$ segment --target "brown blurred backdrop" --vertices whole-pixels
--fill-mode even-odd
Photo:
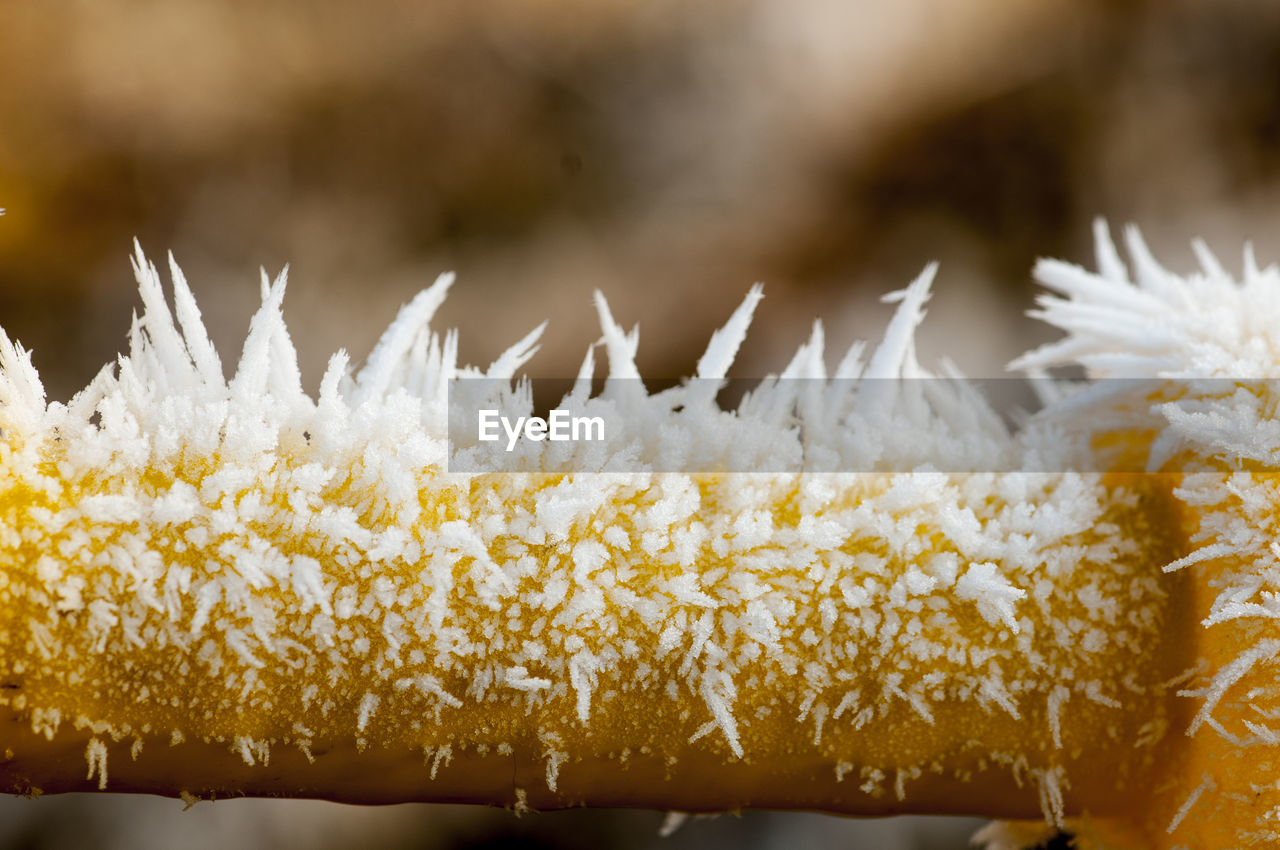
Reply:
[[[931,258],[943,265],[920,347],[926,361],[945,352],[970,374],[988,376],[1048,333],[1022,317],[1034,293],[1028,269],[1039,254],[1091,262],[1091,217],[1138,223],[1175,270],[1191,267],[1187,239],[1199,233],[1236,269],[1242,240],[1255,237],[1263,262],[1280,256],[1270,236],[1280,221],[1280,5],[1266,0],[761,0],[696,4],[674,0],[464,0],[276,3],[242,0],[5,0],[0,14],[0,326],[33,349],[52,399],[65,399],[120,349],[136,299],[126,261],[134,235],[158,262],[172,248],[190,279],[229,369],[258,296],[257,269],[292,265],[286,311],[312,388],[330,352],[344,346],[361,358],[400,305],[444,269],[460,277],[439,321],[462,329],[462,358],[482,366],[544,317],[553,321],[531,373],[549,377],[571,374],[598,334],[589,293],[603,289],[623,324],[641,323],[641,371],[664,378],[689,373],[707,337],[757,279],[766,282],[766,298],[734,374],[754,377],[779,368],[821,315],[833,346],[878,336],[888,311],[876,296],[905,284]],[[477,835],[577,848],[587,834],[625,847],[655,844],[656,816],[594,814],[525,819],[419,807],[367,811],[302,804],[217,804],[238,814],[171,816],[172,805],[71,799],[0,807],[0,846],[65,846],[69,809],[122,846],[142,846],[138,824],[245,824],[236,843],[281,846],[296,818],[374,830],[386,846],[488,846]],[[960,846],[972,823],[902,827],[903,841],[847,820],[757,815],[755,821],[693,825],[668,846],[795,846],[803,838],[865,847]],[[321,835],[330,846],[355,846],[337,826]]]

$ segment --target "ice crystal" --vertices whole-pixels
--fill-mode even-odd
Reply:
[[[1042,297],[1038,316],[1068,332],[1065,338],[1024,356],[1017,365],[1038,369],[1066,362],[1083,364],[1092,378],[1160,379],[1141,386],[1121,383],[1122,393],[1087,392],[1074,404],[1079,426],[1104,439],[1126,430],[1129,447],[1144,455],[1148,468],[1177,474],[1189,552],[1165,566],[1168,573],[1194,573],[1194,584],[1215,594],[1197,605],[1193,616],[1203,627],[1196,639],[1200,672],[1182,694],[1199,702],[1187,733],[1210,772],[1187,780],[1167,829],[1176,835],[1183,822],[1214,820],[1227,826],[1216,841],[1275,840],[1276,832],[1263,813],[1280,803],[1276,782],[1280,767],[1270,750],[1280,737],[1280,545],[1277,541],[1280,455],[1280,268],[1259,268],[1251,246],[1244,250],[1242,279],[1236,280],[1202,242],[1192,243],[1201,269],[1184,277],[1166,270],[1154,259],[1135,228],[1125,232],[1134,275],[1123,264],[1103,222],[1096,225],[1098,273],[1056,261],[1043,261],[1036,269],[1037,278],[1057,294]]]
[[[343,351],[333,355],[314,398],[305,391],[282,313],[285,277],[268,284],[230,381],[181,272],[171,259],[172,310],[158,272],[138,251],[134,265],[144,309],[129,331],[129,350],[68,403],[48,403],[29,354],[0,332],[0,654],[6,682],[0,700],[50,736],[66,725],[95,733],[86,753],[90,774],[107,784],[107,740],[216,742],[258,766],[280,745],[312,756],[323,741],[425,753],[424,780],[460,753],[514,752],[542,762],[552,791],[565,764],[632,751],[673,763],[688,752],[764,764],[803,746],[840,778],[858,765],[848,794],[909,796],[919,776],[1007,771],[1035,783],[1047,817],[1059,823],[1076,781],[1071,752],[1105,739],[1129,747],[1139,725],[1164,714],[1166,596],[1160,566],[1172,559],[1152,488],[1091,473],[771,473],[693,474],[642,472],[467,474],[447,472],[447,382],[461,375],[511,380],[535,351],[540,327],[484,369],[458,365],[459,339],[429,326],[453,279],[446,275],[402,309],[358,372]],[[638,393],[637,334],[625,332],[597,297],[610,380],[600,396],[579,399],[624,408],[629,428],[601,448],[643,464],[656,439],[687,442],[686,451],[754,450],[856,453],[869,469],[914,469],[947,452],[986,461],[1056,452],[1055,433],[1034,425],[1011,435],[973,394],[799,397],[788,377],[827,382],[821,325],[777,378],[766,380],[731,412],[702,397]],[[883,341],[865,362],[855,344],[832,377],[922,378],[913,349],[935,268],[904,289]],[[715,382],[726,375],[762,294],[754,288],[698,361],[696,377]],[[885,418],[900,438],[891,445],[860,446],[843,426],[858,416]],[[1041,731],[1030,740],[1002,719],[1026,719]],[[1153,671],[1151,680],[1111,675],[1116,670]]]

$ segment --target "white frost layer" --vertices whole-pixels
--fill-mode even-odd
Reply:
[[[1055,293],[1041,296],[1033,315],[1065,331],[1067,336],[1016,359],[1012,367],[1033,370],[1078,363],[1100,384],[1065,406],[1086,411],[1075,423],[1092,431],[1157,429],[1158,435],[1149,449],[1154,470],[1173,457],[1191,455],[1230,462],[1255,461],[1271,468],[1280,467],[1280,417],[1276,416],[1280,375],[1280,267],[1259,268],[1251,246],[1245,246],[1242,280],[1234,280],[1202,241],[1192,242],[1201,270],[1182,276],[1168,271],[1155,260],[1135,227],[1126,229],[1126,241],[1134,268],[1132,276],[1121,260],[1104,222],[1096,224],[1098,273],[1054,259],[1038,262],[1035,277]],[[1141,388],[1134,380],[1165,379],[1155,394],[1125,401],[1123,396]]]
[[[166,303],[158,272],[139,252],[134,264],[145,309],[130,331],[130,350],[67,404],[48,404],[29,356],[0,333],[0,457],[16,485],[38,495],[0,534],[0,563],[17,565],[0,601],[34,609],[22,649],[37,659],[124,658],[149,647],[169,653],[177,673],[84,662],[112,680],[95,683],[159,712],[152,694],[185,681],[222,683],[210,702],[190,696],[181,709],[230,726],[214,734],[251,762],[267,759],[268,743],[235,725],[238,717],[298,712],[289,741],[308,751],[313,734],[386,741],[392,733],[427,736],[433,718],[500,700],[530,708],[569,702],[565,724],[589,727],[604,704],[651,699],[694,702],[693,735],[747,758],[750,725],[784,708],[781,697],[746,713],[743,695],[779,694],[816,748],[904,708],[928,723],[945,704],[1016,718],[1029,706],[1046,718],[1045,750],[1059,749],[1073,712],[1116,707],[1144,694],[1141,683],[1109,675],[1117,657],[1141,657],[1160,634],[1163,591],[1144,570],[1142,544],[1116,525],[1098,474],[745,474],[705,478],[671,473],[472,476],[446,473],[447,381],[462,374],[511,380],[536,350],[540,327],[484,369],[459,366],[457,334],[436,335],[428,325],[452,281],[445,275],[403,309],[357,373],[343,351],[333,355],[315,399],[305,392],[281,310],[285,281],[267,282],[233,377],[227,381],[185,280],[172,261],[173,309]],[[1037,424],[1011,436],[981,398],[964,392],[899,393],[890,382],[867,385],[882,397],[844,396],[834,389],[797,395],[795,377],[820,390],[827,377],[820,324],[776,380],[766,380],[733,412],[691,392],[639,393],[636,332],[624,332],[598,297],[610,379],[598,398],[579,385],[580,401],[623,407],[632,428],[591,449],[643,462],[656,436],[694,452],[739,448],[856,454],[859,468],[912,469],[940,456],[992,463],[1064,450],[1071,435]],[[860,345],[851,348],[832,377],[923,378],[912,341],[935,273],[931,266],[905,291],[883,342],[864,364]],[[734,359],[761,293],[754,288],[698,362],[698,378],[718,381]],[[896,775],[897,792],[925,766],[865,766],[866,793],[882,794],[881,776]],[[870,448],[855,440],[857,417],[880,417],[900,439]],[[1047,816],[1059,817],[1066,778],[1046,764],[1040,775]],[[559,727],[542,733],[550,785],[564,756]],[[105,781],[105,764],[93,748],[89,763]],[[13,552],[48,552],[29,565]],[[96,728],[106,719],[65,717]],[[439,745],[432,768],[453,749]]]
[[[1022,357],[1014,366],[1037,369],[1068,363],[1082,364],[1092,378],[1165,378],[1142,392],[1122,384],[1089,391],[1063,405],[1081,431],[1099,435],[1122,430],[1153,435],[1146,451],[1148,467],[1188,473],[1174,493],[1187,509],[1194,551],[1166,566],[1166,571],[1194,570],[1197,584],[1218,592],[1203,624],[1207,645],[1241,646],[1235,657],[1206,672],[1181,694],[1201,701],[1188,734],[1216,734],[1233,747],[1259,747],[1241,758],[1258,765],[1260,776],[1219,776],[1220,783],[1235,780],[1239,785],[1223,789],[1222,797],[1247,800],[1259,812],[1268,806],[1254,800],[1256,790],[1275,781],[1266,754],[1280,739],[1280,568],[1280,481],[1274,471],[1280,468],[1280,268],[1259,268],[1251,246],[1244,250],[1242,278],[1235,279],[1200,240],[1192,243],[1200,269],[1184,276],[1168,271],[1154,259],[1135,228],[1125,232],[1133,273],[1126,268],[1101,221],[1096,225],[1098,273],[1050,259],[1037,265],[1036,278],[1058,294],[1042,296],[1036,315],[1067,332],[1065,338]],[[1219,789],[1208,774],[1185,798],[1168,827],[1172,834],[1205,793]],[[1252,816],[1241,808],[1240,836],[1250,835]]]

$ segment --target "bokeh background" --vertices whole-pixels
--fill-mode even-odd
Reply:
[[[252,0],[5,0],[0,6],[0,275],[0,325],[33,350],[52,399],[66,399],[120,349],[136,301],[127,262],[134,236],[159,261],[172,248],[187,273],[227,364],[233,364],[258,293],[258,270],[292,265],[286,310],[311,387],[338,346],[362,357],[399,305],[446,268],[460,277],[439,321],[461,329],[463,359],[482,365],[544,318],[553,320],[532,374],[570,376],[597,333],[590,292],[604,290],[623,324],[641,324],[641,372],[660,378],[689,373],[709,335],[757,279],[767,296],[733,375],[754,377],[780,368],[820,315],[834,348],[879,334],[889,310],[877,296],[905,284],[932,258],[943,265],[919,347],[926,362],[945,353],[971,375],[988,376],[1049,333],[1023,317],[1035,293],[1028,271],[1037,255],[1091,262],[1090,221],[1135,222],[1174,270],[1191,269],[1190,237],[1200,235],[1236,270],[1243,241],[1253,238],[1264,263],[1280,255],[1280,4],[1263,0],[755,0],[697,3],[674,0],[465,0],[270,3]],[[74,797],[0,801],[0,847],[509,847],[962,847],[977,822],[954,819],[857,820],[763,813],[691,823],[670,839],[657,839],[658,813],[575,812],[514,818],[505,812],[418,805],[365,809],[311,802],[227,801],[192,808],[165,799]]]

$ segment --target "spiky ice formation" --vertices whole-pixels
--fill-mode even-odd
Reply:
[[[51,739],[69,727],[87,735],[88,773],[108,789],[108,745],[161,746],[179,740],[215,742],[260,765],[280,746],[315,753],[337,743],[428,754],[422,782],[460,753],[507,755],[544,764],[547,805],[567,763],[650,758],[678,770],[685,759],[744,765],[812,764],[841,785],[826,807],[867,812],[898,808],[920,781],[1003,774],[1031,784],[1047,819],[1141,783],[1169,721],[1163,684],[1181,663],[1170,648],[1170,585],[1158,568],[1172,558],[1159,485],[1086,473],[679,474],[654,472],[473,475],[446,472],[446,382],[458,374],[511,378],[533,351],[536,331],[483,371],[456,367],[457,336],[437,337],[427,326],[450,282],[445,277],[404,308],[354,377],[343,352],[332,358],[315,400],[305,394],[281,312],[284,278],[266,286],[233,378],[227,382],[181,272],[171,263],[174,309],[166,304],[158,273],[139,253],[134,265],[145,310],[130,332],[130,351],[68,404],[47,403],[29,356],[0,333],[0,702]],[[800,398],[789,381],[766,381],[734,412],[703,399],[694,431],[727,427],[796,453],[861,450],[838,426],[861,413],[889,418],[904,441],[883,454],[890,470],[946,451],[1015,459],[1053,451],[1053,432],[1006,433],[980,399],[969,395],[861,400],[830,389]],[[687,433],[694,398],[635,394],[637,337],[620,329],[598,299],[611,378],[602,399],[629,407],[631,431],[611,436],[611,451],[642,451],[653,433]],[[912,347],[933,269],[901,294],[898,314],[864,368],[855,346],[837,376],[922,377]],[[754,290],[698,363],[700,379],[721,379],[743,338],[760,292]],[[783,374],[825,380],[820,327]],[[1091,752],[1119,752],[1105,788],[1080,773]],[[757,796],[725,804],[799,804],[766,775]],[[957,420],[992,425],[954,440]]]
[[[1039,368],[1070,362],[1082,364],[1103,389],[1084,394],[1071,413],[1080,429],[1111,440],[1124,422],[1129,445],[1150,468],[1178,474],[1180,485],[1176,490],[1192,552],[1166,565],[1167,572],[1192,575],[1198,664],[1181,694],[1194,700],[1186,755],[1169,763],[1169,792],[1161,838],[1173,846],[1274,846],[1280,839],[1280,638],[1280,511],[1280,415],[1280,268],[1259,268],[1251,248],[1245,247],[1242,280],[1235,280],[1202,242],[1192,243],[1201,269],[1183,277],[1166,270],[1154,259],[1135,228],[1126,232],[1134,277],[1119,257],[1104,223],[1096,224],[1098,273],[1055,261],[1044,261],[1035,270],[1039,280],[1058,294],[1041,298],[1039,316],[1068,332],[1064,339],[1024,356],[1016,365]],[[1143,389],[1114,378],[1159,378]]]

